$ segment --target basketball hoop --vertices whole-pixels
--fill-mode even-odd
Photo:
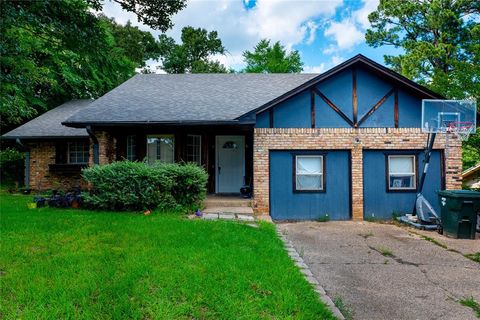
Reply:
[[[445,130],[447,134],[453,134],[457,136],[461,141],[466,141],[469,137],[474,131],[475,129],[475,123],[466,121],[460,122],[458,121],[454,121],[449,123],[447,128]]]

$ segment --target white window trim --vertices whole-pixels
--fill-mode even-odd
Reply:
[[[325,188],[323,174],[324,176],[324,156],[322,155],[296,155],[295,158],[295,190],[300,192],[305,191],[324,191]],[[298,173],[298,159],[301,158],[321,158],[321,165],[320,167],[321,173]],[[321,184],[321,188],[315,189],[299,188],[298,185],[297,180],[297,176],[316,176],[320,177]]]
[[[67,164],[80,165],[87,164],[89,163],[90,151],[90,146],[87,142],[77,141],[71,141],[67,142]],[[79,143],[83,144],[87,146],[87,155],[88,153],[87,161],[85,162],[71,162],[70,156],[70,152],[71,144],[73,144],[74,143]]]
[[[188,141],[188,137],[198,137],[199,139],[199,163],[196,163],[200,166],[202,163],[202,137],[201,135],[193,134],[188,134],[187,137],[187,153],[186,155],[188,159],[188,145],[189,147]]]
[[[417,186],[417,174],[416,161],[416,157],[415,155],[407,154],[403,155],[388,155],[388,190],[394,191],[411,190],[416,190]],[[390,159],[393,158],[407,158],[407,157],[412,159],[413,163],[412,168],[413,166],[413,172],[408,172],[391,173],[390,170],[391,165],[390,164]],[[390,182],[392,173],[394,176],[409,177],[413,177],[413,186],[411,187],[391,187]]]
[[[146,138],[146,145],[147,155],[146,153],[147,159],[147,163],[148,161],[148,139],[151,138],[158,138],[171,137],[173,142],[172,146],[173,152],[173,162],[171,163],[175,163],[175,135],[173,134],[155,134],[153,135],[147,135]],[[160,161],[160,159],[155,159],[155,161]]]

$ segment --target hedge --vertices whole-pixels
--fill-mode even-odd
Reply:
[[[142,162],[121,161],[109,164],[87,168],[82,171],[82,176],[92,187],[89,193],[84,195],[84,204],[95,209],[124,211],[129,210],[140,210],[160,208],[164,210],[171,209],[192,209],[200,205],[206,194],[206,187],[208,176],[203,168],[191,163],[183,164],[169,164],[157,163],[152,165]]]

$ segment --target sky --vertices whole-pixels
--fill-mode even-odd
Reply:
[[[377,8],[379,0],[237,0],[189,0],[186,8],[173,16],[174,27],[165,33],[179,42],[182,28],[186,26],[201,27],[209,31],[216,30],[228,52],[225,56],[214,57],[227,67],[238,71],[244,67],[242,53],[246,50],[252,50],[258,41],[265,38],[280,42],[289,50],[298,50],[304,63],[304,73],[321,73],[359,53],[383,64],[383,54],[399,53],[398,49],[386,46],[378,48],[369,47],[365,42],[364,34],[369,25],[368,14]],[[149,31],[156,37],[161,33],[139,23],[135,15],[125,11],[114,1],[106,1],[103,10],[104,14],[123,24],[129,20],[143,30]],[[150,61],[150,66],[155,67],[162,63]]]

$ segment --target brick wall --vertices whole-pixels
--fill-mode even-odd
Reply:
[[[99,165],[111,163],[116,160],[116,145],[117,141],[112,135],[107,132],[101,131],[94,132],[94,133],[98,140],[99,146]],[[93,160],[93,142],[90,138],[90,152],[89,165],[92,166],[94,161]]]
[[[28,146],[30,150],[30,188],[34,190],[46,190],[50,189],[65,190],[78,186],[85,188],[86,184],[79,174],[60,174],[49,172],[49,164],[55,164],[56,160],[56,155],[55,142],[39,142],[29,144]]]
[[[424,149],[428,136],[418,128],[286,128],[255,128],[254,133],[254,206],[257,214],[267,214],[269,210],[269,150],[301,149],[315,150],[351,149],[352,158],[352,215],[354,220],[363,220],[363,149]],[[445,178],[447,189],[461,189],[462,180],[461,173],[462,168],[461,153],[461,141],[450,135],[445,166],[446,172]],[[434,149],[445,149],[445,135],[438,134],[434,145]]]

